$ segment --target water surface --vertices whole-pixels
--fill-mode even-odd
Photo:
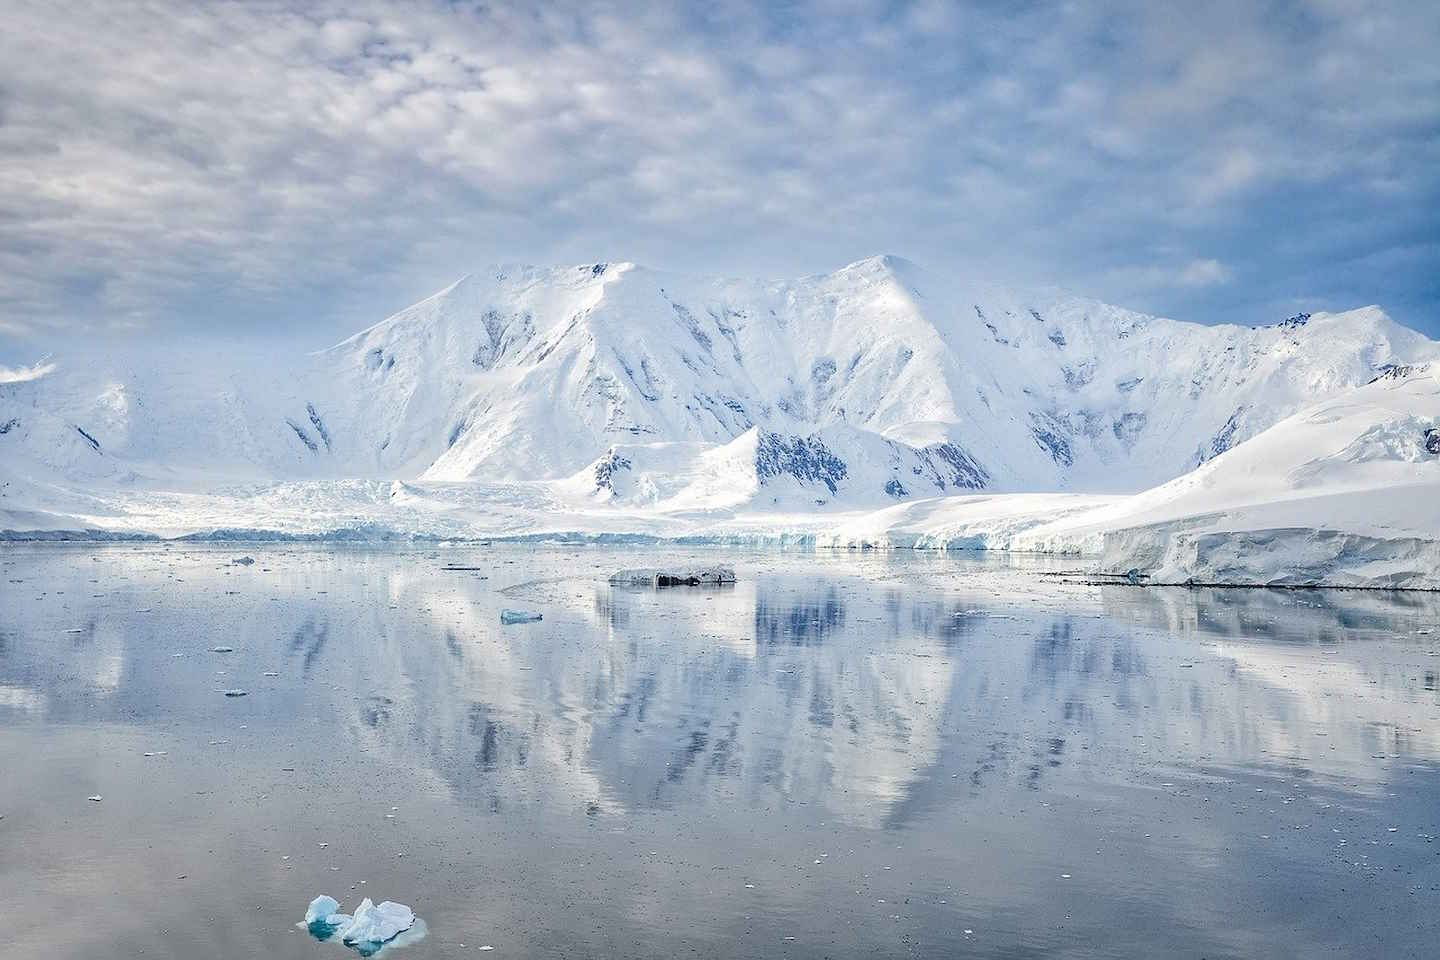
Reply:
[[[402,900],[427,921],[427,937],[390,957],[584,957],[1434,957],[1440,917],[1440,597],[1356,592],[1150,589],[1052,584],[974,559],[509,547],[393,551],[144,545],[105,547],[5,547],[0,559],[0,894],[7,920],[0,957],[346,957],[294,927],[313,895]],[[692,559],[733,561],[741,581],[731,589],[611,589],[614,568]],[[500,626],[501,608],[542,611],[542,623]]]

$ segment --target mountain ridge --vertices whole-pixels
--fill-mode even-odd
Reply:
[[[172,356],[115,359],[91,371],[62,368],[32,382],[0,385],[0,423],[16,422],[3,438],[10,462],[33,478],[163,488],[232,479],[379,478],[425,481],[554,481],[600,502],[678,491],[703,462],[725,462],[757,500],[773,504],[883,503],[956,491],[1139,490],[1180,475],[1311,403],[1364,383],[1387,367],[1440,359],[1440,346],[1370,307],[1334,314],[1298,315],[1267,327],[1208,326],[1146,315],[1051,288],[1021,293],[936,274],[894,255],[880,255],[794,281],[676,275],[625,262],[556,267],[505,264],[467,274],[431,296],[313,354],[246,370]],[[611,483],[584,487],[608,461]]]

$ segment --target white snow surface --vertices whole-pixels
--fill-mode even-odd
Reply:
[[[15,537],[88,530],[90,536],[159,535],[349,538],[643,537],[844,547],[1037,550],[1075,554],[1080,570],[1140,575],[1149,582],[1289,583],[1440,588],[1440,456],[1426,448],[1426,431],[1440,428],[1440,345],[1392,321],[1377,307],[1294,318],[1267,327],[1208,326],[1157,318],[1056,291],[1009,292],[932,274],[896,257],[875,257],[824,276],[765,282],[674,276],[623,263],[562,268],[500,267],[475,274],[325,351],[287,360],[175,352],[54,359],[0,382],[0,529]]]

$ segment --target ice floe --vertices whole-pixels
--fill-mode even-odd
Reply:
[[[341,913],[338,901],[327,895],[321,895],[311,901],[300,925],[319,941],[338,941],[363,956],[373,956],[388,946],[401,946],[415,941],[424,936],[424,925],[409,906],[386,900],[377,905],[369,898],[364,898],[352,914]]]

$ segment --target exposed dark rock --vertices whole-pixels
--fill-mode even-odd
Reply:
[[[1077,364],[1067,365],[1063,368],[1063,373],[1068,389],[1077,390],[1092,382],[1098,365],[1094,359],[1089,359]]]
[[[713,351],[713,340],[702,327],[698,320],[687,308],[680,304],[672,302],[672,308],[679,323],[708,354]]]
[[[756,453],[756,477],[762,483],[782,475],[791,476],[803,483],[822,482],[832,495],[836,492],[838,482],[847,476],[847,465],[825,447],[818,437],[803,438],[796,436],[785,437],[775,433],[762,433],[758,439]]]
[[[589,312],[588,308],[573,315],[564,330],[552,341],[547,340],[540,343],[537,348],[532,363],[539,366],[573,331],[577,329]],[[530,317],[528,311],[523,317]]]
[[[1368,382],[1373,383],[1381,379],[1396,380],[1405,379],[1417,373],[1423,372],[1428,369],[1428,364],[1406,364],[1386,363],[1377,368],[1378,374]]]
[[[1197,464],[1202,463],[1225,452],[1235,444],[1235,437],[1239,429],[1239,422],[1245,411],[1243,406],[1234,412],[1211,440],[1208,451],[1202,450],[1197,458]]]
[[[605,457],[597,461],[594,469],[595,481],[597,490],[614,490],[613,484],[615,475],[618,471],[632,469],[632,461],[620,455],[612,448]]]
[[[486,332],[485,339],[478,343],[472,357],[472,364],[483,369],[493,368],[499,360],[522,349],[534,338],[535,332],[533,314],[528,310],[521,313],[502,314],[493,308],[486,311],[479,319]],[[572,318],[572,328],[579,318]],[[549,354],[542,353],[537,362]]]
[[[318,451],[318,445],[300,425],[289,418],[285,418],[286,424],[290,427],[305,446],[312,452]]]
[[[1052,417],[1045,417],[1032,413],[1031,418],[1032,422],[1031,433],[1038,446],[1048,454],[1058,464],[1068,467],[1073,465],[1073,454],[1069,441],[1061,432],[1060,424]]]
[[[1426,430],[1424,437],[1424,445],[1427,452],[1434,455],[1440,455],[1440,428],[1431,428]]]
[[[905,498],[909,495],[905,488],[898,479],[891,478],[885,485],[884,490],[886,494],[897,499]]]
[[[971,456],[962,448],[956,444],[949,442],[921,449],[923,453],[931,455],[948,466],[948,475],[943,480],[956,487],[968,489],[982,489],[987,485],[990,478],[987,471]],[[946,483],[942,482],[939,487],[943,490]]]
[[[97,439],[81,427],[76,424],[75,428],[77,432],[96,452],[100,452],[100,444]]]
[[[628,360],[616,351],[615,356],[617,361],[636,389],[645,400],[656,403],[660,398],[660,391],[663,385],[655,379],[646,360],[642,358],[639,377]]]
[[[331,437],[313,403],[307,403],[307,411],[310,421],[315,428],[325,445],[327,450],[331,450]]]
[[[730,344],[732,349],[732,355],[737,365],[743,366],[744,359],[739,344],[737,326],[731,323],[731,319],[743,322],[748,319],[748,315],[743,311],[734,311],[727,306],[718,311],[712,307],[708,312],[718,331]]]
[[[1114,422],[1113,431],[1116,438],[1128,444],[1134,442],[1143,430],[1147,421],[1146,413],[1140,412],[1127,412]]]
[[[20,426],[20,420],[13,417],[0,425],[0,435],[7,434]]]
[[[453,447],[455,444],[468,428],[468,421],[462,420],[453,426],[447,438],[447,448]]]

